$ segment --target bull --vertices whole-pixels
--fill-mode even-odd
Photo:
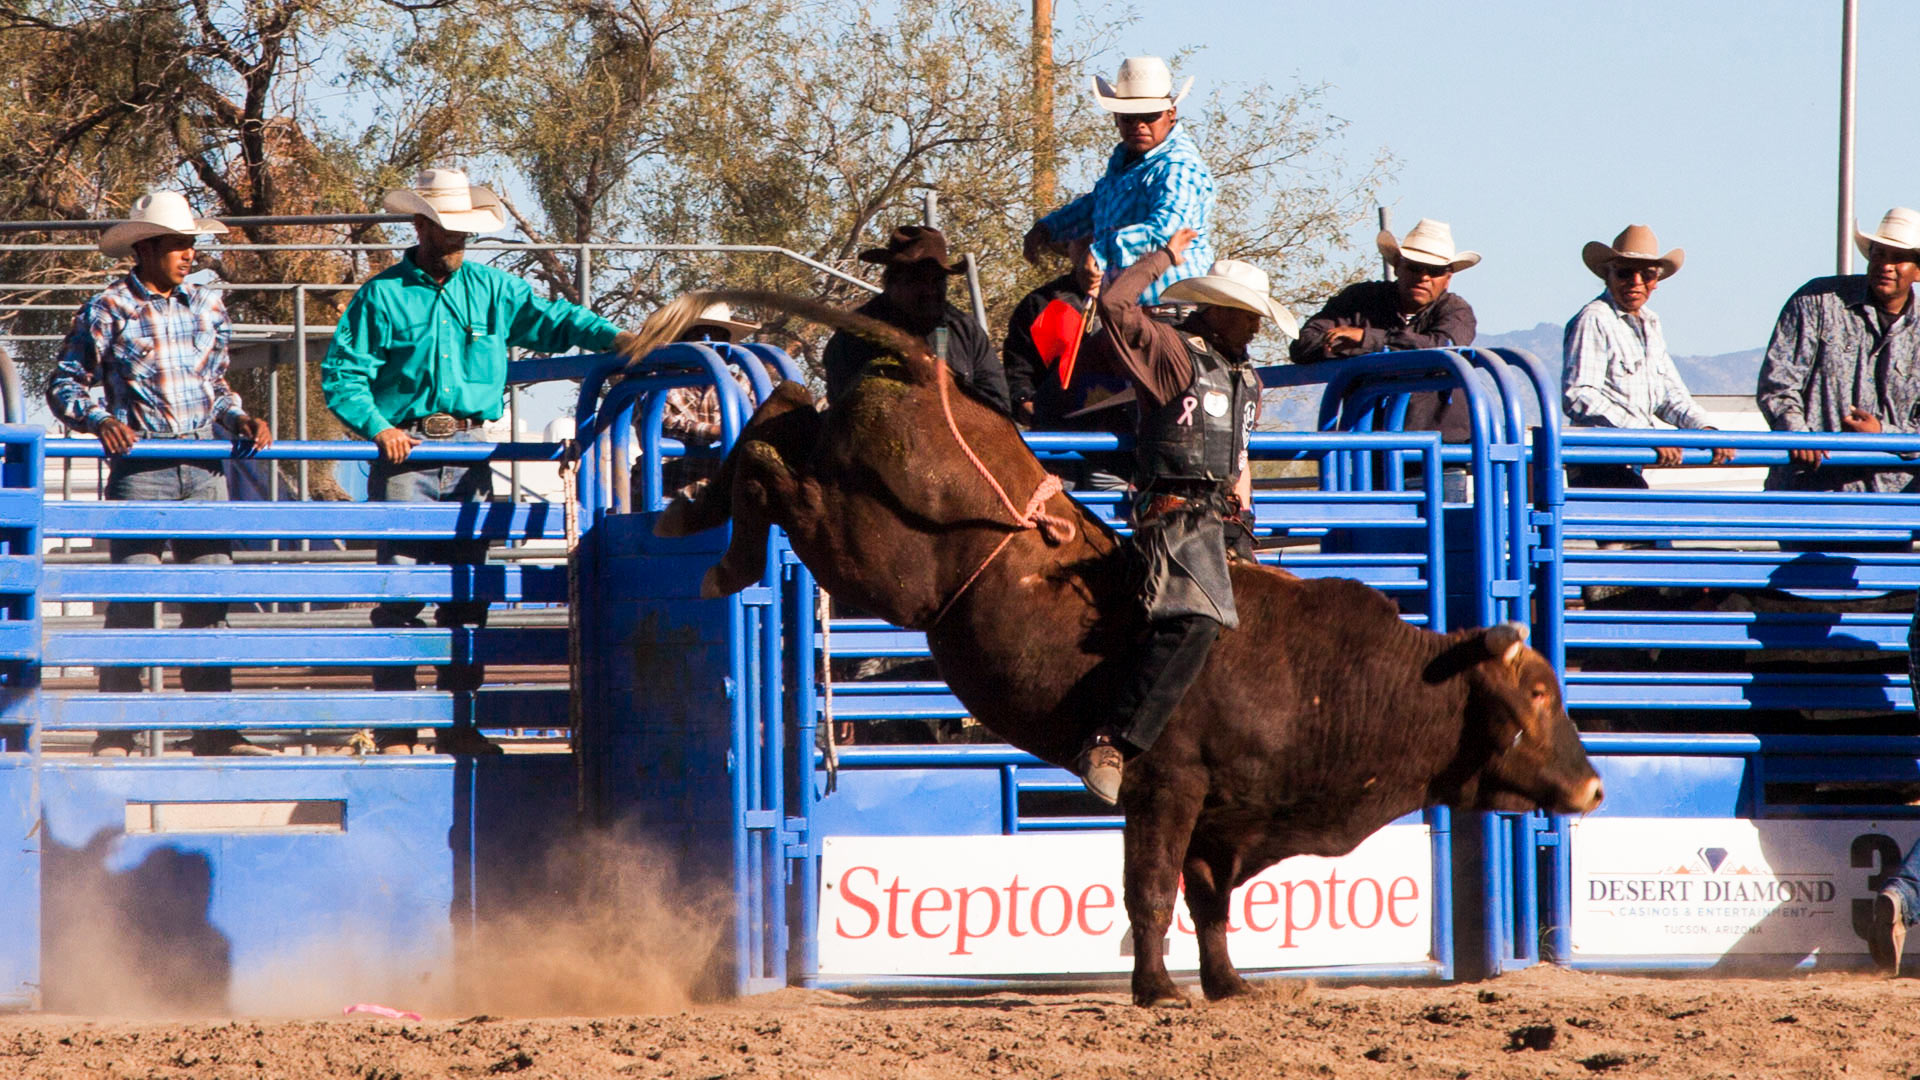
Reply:
[[[1163,950],[1181,880],[1199,944],[1201,989],[1215,1001],[1250,989],[1231,963],[1226,940],[1231,891],[1273,863],[1295,855],[1341,856],[1396,817],[1442,803],[1461,809],[1589,811],[1601,802],[1601,785],[1564,710],[1557,673],[1512,624],[1438,635],[1407,624],[1386,596],[1353,580],[1304,580],[1279,569],[1238,562],[1231,568],[1241,628],[1223,634],[1154,749],[1128,763],[1120,794],[1124,820],[1124,899],[1133,938],[1132,999],[1141,1006],[1185,1002],[1164,964]],[[922,629],[942,676],[976,719],[1013,745],[1063,767],[1080,747],[1091,715],[1145,628],[1121,539],[1054,485],[1009,420],[956,390],[950,374],[919,339],[857,316],[780,294],[730,290],[683,297],[648,321],[634,354],[674,338],[701,307],[716,300],[788,311],[876,338],[893,350],[822,414],[802,385],[785,382],[757,409],[713,480],[680,494],[655,522],[656,533],[678,536],[732,522],[730,546],[702,583],[706,595],[725,595],[760,580],[771,526],[784,529],[796,553],[828,591],[902,626]]]

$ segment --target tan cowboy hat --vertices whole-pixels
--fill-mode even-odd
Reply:
[[[1164,111],[1177,105],[1189,92],[1194,80],[1189,76],[1176,95],[1173,91],[1172,75],[1165,61],[1157,56],[1143,56],[1124,59],[1112,84],[1096,74],[1093,78],[1094,85],[1093,96],[1099,106],[1109,112],[1124,114],[1144,114]]]
[[[1920,212],[1902,207],[1894,207],[1885,214],[1877,230],[1872,234],[1856,230],[1856,245],[1862,256],[1868,256],[1871,244],[1877,243],[1889,248],[1912,251],[1920,251]]]
[[[99,249],[107,255],[121,258],[130,255],[134,244],[141,240],[162,235],[208,236],[226,234],[229,230],[218,221],[195,217],[184,195],[173,191],[154,191],[135,199],[128,220],[115,224],[103,233],[98,243]]]
[[[1272,321],[1282,334],[1291,339],[1298,338],[1299,328],[1295,315],[1271,297],[1268,274],[1253,265],[1240,260],[1224,259],[1215,262],[1207,274],[1177,281],[1163,290],[1160,297],[1163,302],[1179,302],[1232,307],[1253,312]]]
[[[735,320],[730,305],[724,302],[716,302],[703,309],[698,316],[688,327],[688,332],[701,327],[713,327],[724,331],[728,342],[737,341],[742,336],[760,328],[761,324],[757,323]]]
[[[1472,251],[1456,251],[1448,223],[1423,218],[1418,221],[1402,241],[1397,241],[1390,231],[1382,230],[1375,239],[1378,249],[1390,262],[1398,258],[1431,266],[1445,266],[1451,272],[1467,269],[1479,263],[1482,256]]]
[[[1620,260],[1631,260],[1652,263],[1660,269],[1660,280],[1674,276],[1683,265],[1685,254],[1683,249],[1675,248],[1661,255],[1655,234],[1648,225],[1628,225],[1614,240],[1611,246],[1595,241],[1588,242],[1582,249],[1581,257],[1587,268],[1597,276],[1606,279],[1611,263]]]
[[[505,218],[500,199],[489,188],[470,185],[466,172],[456,169],[430,168],[418,173],[412,187],[390,191],[383,197],[383,208],[396,213],[426,216],[448,231],[475,234],[493,233],[505,227]]]

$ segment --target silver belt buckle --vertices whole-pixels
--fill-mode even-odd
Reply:
[[[429,437],[449,437],[460,429],[459,421],[448,413],[435,413],[422,418],[419,423],[421,433]]]

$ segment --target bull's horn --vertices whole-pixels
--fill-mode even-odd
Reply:
[[[1503,662],[1511,663],[1518,657],[1526,642],[1527,628],[1523,625],[1516,622],[1510,622],[1487,628],[1483,638],[1487,652],[1491,656],[1498,656]]]

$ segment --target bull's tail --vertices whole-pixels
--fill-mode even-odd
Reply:
[[[626,352],[630,358],[640,358],[660,346],[678,340],[708,306],[719,303],[780,311],[868,339],[880,347],[908,360],[909,370],[928,376],[936,370],[924,341],[892,325],[812,299],[769,291],[738,289],[723,289],[684,293],[649,317]]]

